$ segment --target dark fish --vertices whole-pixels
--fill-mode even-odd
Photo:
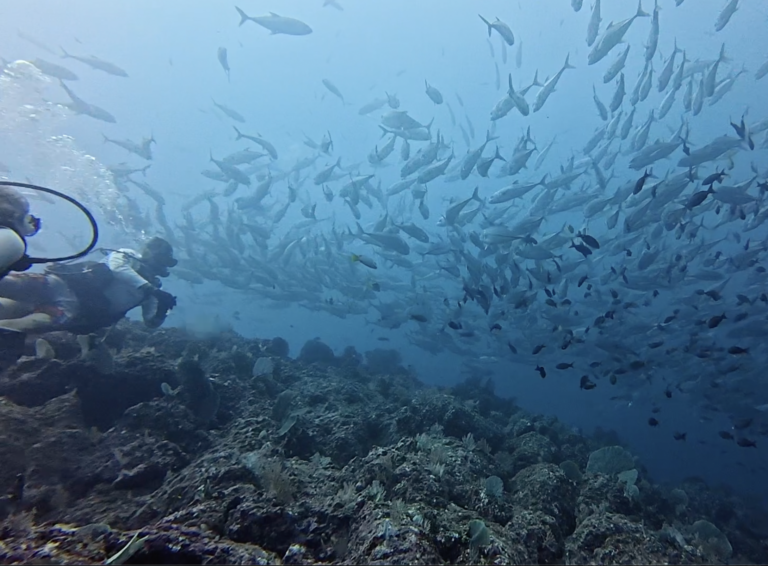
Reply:
[[[580,380],[580,389],[589,390],[593,389],[597,386],[596,385],[595,383],[591,381],[587,375],[583,375]]]
[[[747,428],[752,424],[754,419],[751,417],[741,418],[733,419],[733,428],[736,430],[743,430]]]
[[[495,323],[495,324],[491,326],[490,331],[493,333],[497,333],[501,331],[502,330],[502,326],[498,323]]]
[[[737,439],[737,445],[741,447],[752,447],[757,448],[756,441],[744,437]]]
[[[541,352],[546,346],[542,344],[541,345],[537,345],[533,350],[532,354],[535,355]]]
[[[590,248],[583,244],[572,242],[571,246],[570,247],[575,249],[581,253],[585,258],[592,254],[592,250]]]
[[[510,350],[513,354],[517,354],[518,352],[515,346],[510,342],[508,342],[508,346]]]
[[[563,370],[567,369],[572,368],[574,367],[574,363],[567,363],[561,362],[556,365],[556,369]]]
[[[709,175],[702,181],[702,185],[711,187],[716,181],[722,183],[723,178],[727,175],[724,168],[723,170]]]
[[[728,353],[734,355],[740,355],[749,353],[749,348],[743,348],[739,346],[732,346],[728,348]]]
[[[709,195],[715,193],[711,186],[705,191],[699,191],[693,194],[686,203],[685,207],[690,210],[697,206],[701,205],[706,199]]]
[[[456,330],[458,330],[462,328],[462,325],[458,322],[453,321],[449,321],[448,326],[453,329]]]
[[[647,179],[652,176],[652,172],[645,170],[644,174],[638,179],[634,187],[633,191],[633,195],[636,195],[641,192]]]
[[[678,441],[685,441],[686,439],[687,433],[685,433],[675,432],[673,435],[674,439]]]
[[[650,417],[648,420],[648,424],[653,427],[655,427],[659,425],[660,424],[658,420],[655,418],[654,417]]]
[[[722,315],[719,315],[711,317],[707,322],[707,324],[708,328],[712,329],[717,327],[722,321],[726,319],[726,316],[724,312]]]
[[[592,368],[596,368],[600,366],[601,364],[601,362],[597,361],[593,362],[592,362],[588,365]]]
[[[427,318],[423,315],[419,314],[412,314],[410,317],[411,320],[414,320],[422,323],[427,322]]]
[[[730,440],[734,440],[734,436],[728,431],[719,431],[718,434],[722,439]]]
[[[584,243],[591,248],[596,249],[600,249],[600,245],[597,239],[589,235],[582,232],[580,232],[576,235],[581,238]]]
[[[538,371],[540,375],[541,379],[546,378],[546,372],[545,368],[538,365],[537,365],[535,369],[535,371]]]

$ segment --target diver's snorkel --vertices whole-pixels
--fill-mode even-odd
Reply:
[[[4,272],[0,272],[0,278],[12,271],[27,271],[32,265],[66,261],[80,258],[90,253],[97,244],[99,234],[97,223],[91,212],[77,200],[56,190],[32,184],[6,181],[0,181],[0,185],[30,189],[50,194],[66,200],[78,208],[86,217],[91,225],[92,231],[92,238],[87,247],[75,254],[54,258],[45,258],[29,257],[26,253],[26,241],[24,237],[36,234],[41,229],[41,220],[29,214],[25,220],[25,234],[19,234],[24,244],[24,251],[23,256],[7,268]]]

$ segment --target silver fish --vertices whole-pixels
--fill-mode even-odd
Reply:
[[[241,26],[247,21],[251,21],[269,30],[272,35],[279,34],[298,36],[308,35],[312,33],[312,28],[305,23],[297,19],[281,16],[271,11],[268,16],[250,17],[243,10],[236,6],[235,7],[241,17],[239,25]]]

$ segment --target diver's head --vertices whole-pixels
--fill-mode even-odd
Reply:
[[[9,186],[0,185],[0,226],[4,226],[15,231],[24,237],[31,236],[37,233],[40,228],[40,221],[29,213],[29,203],[23,195]]]
[[[169,274],[169,268],[176,266],[178,262],[174,257],[172,245],[165,239],[158,237],[154,237],[145,244],[141,254],[142,263],[151,270],[153,275],[160,277],[167,277]]]

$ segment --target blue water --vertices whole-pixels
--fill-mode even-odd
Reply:
[[[39,57],[67,66],[81,77],[68,85],[82,98],[109,110],[118,119],[115,125],[75,116],[56,127],[73,137],[78,148],[104,164],[143,162],[102,141],[102,135],[137,140],[152,133],[157,141],[147,181],[164,194],[169,222],[181,222],[180,205],[198,193],[218,185],[200,175],[211,150],[216,158],[248,145],[234,142],[233,121],[214,110],[211,97],[245,115],[244,133],[261,133],[278,147],[283,168],[314,153],[303,144],[304,134],[317,141],[330,131],[335,145],[333,157],[321,157],[311,175],[341,155],[346,165],[363,162],[359,171],[370,172],[365,156],[380,140],[379,112],[360,117],[356,109],[387,91],[396,93],[411,116],[440,130],[460,160],[467,151],[458,127],[452,127],[445,104],[436,108],[424,93],[424,79],[440,90],[462,124],[468,116],[476,129],[472,149],[482,142],[491,108],[502,97],[508,71],[517,86],[530,84],[537,69],[540,81],[558,71],[568,53],[575,70],[567,70],[543,110],[524,118],[514,111],[496,125],[502,152],[508,155],[528,125],[540,149],[558,136],[542,171],[522,173],[518,179],[539,178],[544,170],[554,175],[602,124],[591,101],[593,83],[607,106],[615,86],[602,84],[602,75],[624,46],[619,46],[597,65],[588,66],[585,38],[590,5],[575,14],[567,0],[540,2],[426,2],[341,0],[344,11],[322,6],[322,0],[246,2],[239,4],[250,15],[264,15],[269,9],[310,23],[314,32],[307,37],[275,36],[250,21],[238,28],[238,15],[231,3],[174,0],[97,3],[84,1],[52,2],[4,1],[0,21],[0,56],[9,61]],[[550,414],[587,433],[598,427],[615,430],[658,481],[674,482],[693,474],[767,501],[765,437],[757,437],[758,449],[746,449],[721,440],[716,433],[732,426],[723,410],[711,422],[703,421],[698,402],[679,394],[664,400],[662,381],[632,386],[636,400],[609,400],[617,392],[604,384],[589,393],[575,388],[573,379],[550,369],[546,381],[511,357],[478,346],[474,354],[499,358],[485,370],[495,378],[497,394],[515,397],[525,409]],[[341,319],[292,304],[275,305],[211,281],[197,287],[173,278],[165,286],[180,298],[167,324],[183,325],[212,318],[246,336],[286,337],[295,356],[306,339],[319,337],[339,352],[351,344],[361,352],[378,347],[396,348],[426,383],[450,386],[467,377],[459,369],[465,360],[448,352],[432,355],[409,344],[405,327],[391,331],[366,323],[376,312]],[[748,70],[720,102],[691,118],[691,144],[703,145],[730,130],[728,119],[738,120],[746,110],[752,123],[767,118],[764,103],[768,79],[757,82],[753,76],[767,56],[764,39],[768,5],[745,0],[724,30],[716,33],[713,25],[724,3],[662,0],[659,48],[654,63],[654,83],[648,101],[638,104],[635,127],[662,101],[655,82],[675,40],[691,59],[715,60],[724,41],[730,60],[719,73],[721,79],[744,66]],[[474,177],[460,183],[431,182],[427,202],[433,214],[423,223],[414,209],[413,219],[432,234],[445,233],[436,223],[451,198],[467,198],[476,184],[485,199],[511,180]],[[58,59],[17,36],[19,29],[58,51],[59,44],[74,54],[93,54],[127,69],[130,79],[108,76],[71,60]],[[626,69],[625,112],[641,66],[651,18],[635,20],[624,40],[632,46]],[[523,46],[521,68],[514,65],[518,44],[508,49],[508,64],[502,64],[500,38],[495,34],[489,40],[477,13],[507,21]],[[335,213],[337,227],[354,227],[354,219],[338,197],[328,205],[310,179],[299,194],[311,194],[320,220]],[[13,154],[12,134],[5,132],[2,153],[24,165],[12,172],[16,180],[45,178],[45,169],[56,163],[28,162]],[[766,149],[741,151],[730,174],[734,182],[749,179],[751,162],[765,175]],[[652,130],[649,142],[668,137],[680,126],[682,90],[670,114]],[[634,2],[603,2],[601,35],[606,24],[632,15]],[[137,245],[138,234],[105,225],[104,246]],[[48,208],[47,231],[79,230],[75,214],[56,217]],[[385,189],[399,177],[399,143],[389,166],[375,171]],[[569,223],[578,229],[585,223],[577,208],[546,224],[548,234]],[[640,175],[618,159],[609,195],[617,185]],[[215,58],[220,46],[228,48],[231,83]],[[591,232],[605,245],[621,228],[606,233],[602,219]],[[663,406],[661,427],[650,428],[646,421],[653,406]],[[281,222],[279,231],[302,219],[297,202]],[[332,80],[349,103],[345,105],[322,86],[321,79]],[[363,207],[363,226],[369,226],[382,215],[378,204],[372,212]],[[670,310],[656,305],[642,310],[644,317],[664,318]],[[671,160],[653,165],[659,178],[681,157],[678,149]],[[285,202],[286,182],[274,185],[271,198]],[[655,374],[666,374],[662,349],[655,352]],[[501,69],[502,91],[495,88],[494,59]],[[765,404],[766,388],[745,393]],[[764,226],[749,235],[754,243],[765,240]],[[687,442],[674,441],[672,431],[687,431]],[[731,241],[722,248],[733,254],[740,248]],[[766,359],[765,351],[752,351],[757,363]],[[682,297],[666,295],[663,299],[670,306]],[[405,283],[411,279],[406,271],[396,271]],[[143,197],[138,200],[150,210],[155,206]],[[724,234],[738,230],[739,223],[729,225]],[[66,101],[66,94],[58,90],[57,103]],[[740,291],[729,287],[729,300]],[[532,105],[537,88],[526,97]],[[680,244],[666,234],[669,246]],[[206,218],[207,205],[196,212]]]

